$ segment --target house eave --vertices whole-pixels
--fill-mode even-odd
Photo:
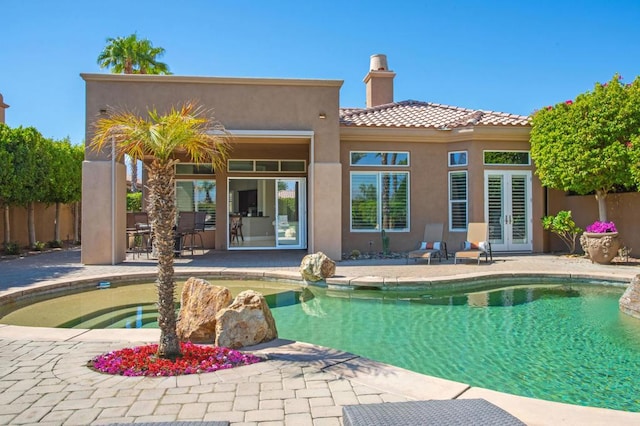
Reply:
[[[478,126],[447,129],[392,127],[376,127],[350,126],[340,125],[340,140],[345,141],[358,141],[387,142],[391,141],[406,142],[446,143],[468,141],[529,141],[531,126]]]
[[[231,85],[250,85],[273,86],[295,86],[318,87],[336,87],[341,88],[343,80],[300,79],[272,78],[227,77],[190,76],[170,75],[130,74],[85,73],[80,73],[81,78],[87,82],[124,82],[147,83],[179,83],[202,84]]]

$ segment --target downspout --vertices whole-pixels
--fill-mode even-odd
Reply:
[[[314,195],[314,191],[315,183],[314,179],[315,161],[314,151],[315,139],[315,130],[310,137],[310,163],[308,180],[311,182],[307,185],[309,191],[308,195],[307,210],[307,227],[309,238],[307,246],[307,252],[310,253],[315,252],[315,245],[314,230],[315,226],[314,213],[315,208]]]
[[[115,141],[113,137],[111,139],[111,171],[112,175],[111,184],[111,226],[112,232],[111,238],[112,260],[112,265],[116,265],[115,259],[116,255],[115,244],[116,239],[115,230],[116,232],[115,225],[116,220],[115,215],[116,212],[115,199]]]

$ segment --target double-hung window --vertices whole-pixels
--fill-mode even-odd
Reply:
[[[451,171],[449,174],[449,227],[450,231],[464,231],[467,227],[468,203],[468,186],[467,171]]]

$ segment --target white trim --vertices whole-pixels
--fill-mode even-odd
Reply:
[[[402,151],[380,150],[353,150],[349,152],[349,166],[354,167],[394,167],[392,168],[401,167],[410,167],[410,151]],[[389,153],[406,154],[407,158],[407,164],[357,164],[352,162],[352,153],[378,154],[385,153]]]
[[[467,224],[469,220],[469,175],[468,170],[454,170],[448,172],[448,197],[447,195],[448,203],[448,224],[449,232],[463,232],[467,230]],[[460,174],[464,173],[465,177],[466,194],[465,203],[465,211],[466,221],[465,228],[453,228],[452,217],[452,202],[456,202],[460,203],[462,200],[451,200],[451,192],[452,188],[451,183],[451,178],[452,174]]]
[[[488,166],[501,166],[526,167],[531,166],[531,155],[530,150],[497,150],[489,149],[487,150],[483,150],[482,155],[483,165]],[[488,152],[506,152],[521,153],[523,152],[528,154],[528,163],[524,164],[510,163],[486,163],[485,158],[485,154]]]
[[[295,138],[306,137],[311,138],[315,135],[313,130],[233,130],[227,129],[227,133],[228,133],[235,137],[253,137],[276,138]]]
[[[448,160],[448,167],[463,167],[468,166],[468,151],[466,150],[460,150],[458,151],[449,151],[447,156]],[[451,159],[451,155],[454,154],[465,154],[465,163],[463,164],[452,164]]]
[[[407,208],[406,227],[401,229],[383,229],[387,232],[393,233],[400,232],[410,232],[411,206],[410,207],[411,193],[410,183],[411,175],[410,171],[400,170],[352,170],[349,174],[349,231],[353,233],[378,233],[382,231],[382,198],[381,194],[382,182],[382,174],[402,174],[406,175],[407,185],[407,191],[406,198]],[[353,229],[353,207],[352,180],[354,175],[375,175],[376,179],[376,219],[378,228],[372,229]]]

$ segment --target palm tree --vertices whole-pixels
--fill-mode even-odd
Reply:
[[[111,73],[138,74],[170,74],[168,65],[155,59],[165,53],[165,49],[160,47],[153,47],[153,44],[147,39],[138,39],[135,33],[125,37],[107,38],[107,45],[99,55],[97,61],[101,68],[111,68]],[[137,161],[130,161],[131,171],[131,188],[132,192],[137,192],[137,180],[138,176]]]
[[[120,160],[124,154],[136,160],[152,157],[150,164],[144,164],[148,171],[149,202],[148,207],[150,221],[155,237],[155,243],[158,255],[158,276],[156,281],[158,292],[158,321],[161,333],[157,356],[173,359],[180,355],[180,348],[176,330],[176,318],[174,296],[175,289],[173,259],[174,241],[174,227],[176,220],[175,173],[176,153],[186,157],[187,161],[198,164],[209,163],[217,170],[224,167],[229,147],[229,136],[223,126],[207,114],[209,113],[191,102],[187,102],[178,109],[173,108],[169,113],[162,115],[155,110],[150,110],[146,119],[126,111],[109,111],[107,117],[98,120],[95,125],[95,132],[91,142],[92,149],[99,150],[109,147],[113,142],[115,153]]]
[[[166,49],[159,47],[153,47],[153,44],[147,39],[138,39],[135,33],[125,37],[107,38],[107,45],[99,55],[97,61],[101,68],[111,68],[111,73],[140,74],[170,74],[167,64],[159,61],[156,58],[163,55]]]

